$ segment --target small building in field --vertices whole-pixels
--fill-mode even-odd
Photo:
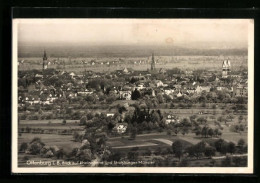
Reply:
[[[106,116],[109,117],[113,117],[114,115],[114,113],[107,113]]]
[[[187,93],[190,94],[191,94],[195,93],[196,89],[193,87],[188,87],[187,89]]]
[[[167,125],[171,123],[179,123],[180,121],[178,117],[174,115],[170,114],[169,113],[166,117],[165,124]]]
[[[199,84],[196,88],[195,92],[197,93],[201,93],[202,91],[209,92],[210,92],[211,87],[209,86],[199,86]]]
[[[93,94],[93,91],[90,91],[86,89],[84,90],[79,91],[76,93],[80,96],[85,96]]]
[[[179,91],[177,95],[177,97],[182,97],[184,95]]]
[[[117,123],[114,128],[113,131],[114,131],[119,134],[122,134],[126,132],[128,125],[127,123]]]
[[[120,99],[125,100],[131,100],[132,94],[133,93],[129,90],[125,90],[127,91],[119,91],[119,95]]]
[[[43,76],[42,74],[36,74],[35,77],[36,79],[40,79],[44,77]]]
[[[159,80],[155,80],[155,83],[156,87],[160,87],[163,86],[163,82]]]
[[[70,77],[73,78],[77,75],[73,72],[72,72],[68,75],[72,76]]]
[[[97,64],[96,63],[96,61],[95,60],[91,60],[90,64],[93,65]]]
[[[169,95],[174,93],[175,91],[175,90],[170,88],[166,88],[165,90],[164,88],[164,94]]]

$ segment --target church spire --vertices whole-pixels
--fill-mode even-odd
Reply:
[[[43,69],[42,67],[43,71],[45,69],[47,69],[47,56],[46,51],[44,48],[43,59]]]
[[[47,56],[46,51],[44,48],[43,60],[47,60]]]
[[[152,54],[151,68],[151,70],[155,70],[155,66],[154,55],[154,51]]]

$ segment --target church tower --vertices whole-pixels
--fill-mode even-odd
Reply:
[[[43,68],[42,69],[44,70],[48,68],[47,57],[46,51],[44,49],[43,60]]]
[[[227,78],[230,73],[231,69],[230,71],[231,64],[229,60],[224,60],[222,66],[222,78]]]
[[[154,57],[154,53],[152,53],[152,57],[151,66],[151,71],[154,71],[155,69],[155,64]]]

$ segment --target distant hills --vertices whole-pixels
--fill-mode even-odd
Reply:
[[[90,46],[81,44],[77,45],[72,45],[64,44],[66,45],[58,44],[54,45],[30,44],[18,44],[18,57],[41,57],[44,49],[47,51],[48,56],[55,57],[108,57],[147,57],[151,55],[153,51],[155,55],[162,56],[187,56],[196,55],[201,56],[238,55],[247,55],[247,49],[245,48],[196,48],[196,45],[188,46],[185,47],[169,45],[162,46],[156,45],[140,45],[136,46],[130,45],[96,45]]]

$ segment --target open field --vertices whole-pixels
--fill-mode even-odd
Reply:
[[[62,120],[20,120],[19,129],[29,127],[35,129],[39,128],[46,130],[50,129],[55,130],[69,130],[74,129],[83,131],[85,126],[79,126],[79,120],[67,120],[67,124],[65,125],[62,124]],[[199,109],[161,109],[162,113],[167,112],[167,113],[171,112],[177,115],[181,118],[188,118],[195,113],[199,117],[206,117],[208,122],[208,126],[213,129],[217,127],[215,123],[218,117],[223,116],[222,114],[213,115],[211,114],[198,114],[199,111],[202,111]],[[247,141],[247,132],[239,133],[230,132],[230,126],[235,124],[239,124],[239,115],[233,115],[234,119],[226,124],[223,122],[220,123],[222,128],[223,128],[222,133],[222,138],[228,141],[236,142],[241,138]],[[124,137],[125,139],[120,139],[119,142],[124,146],[128,146],[136,144],[142,144],[142,140],[166,139],[169,140],[169,138],[166,134],[158,133],[153,134],[152,132],[151,134],[142,134],[138,135],[136,141],[131,141],[127,140],[128,137]],[[193,133],[186,134],[188,135],[183,136],[179,134],[178,136],[187,141],[193,144],[197,143],[203,139],[203,138],[196,137]],[[36,136],[40,135],[44,137],[45,136],[49,136],[49,134],[22,134],[22,138],[26,139],[29,141],[31,140],[26,136]],[[112,137],[109,142],[116,143],[120,137]],[[61,141],[65,142],[63,139],[68,137],[58,135],[57,139],[61,137]],[[247,120],[243,120],[241,124],[247,125]],[[117,144],[111,146],[118,146],[121,144]],[[208,110],[202,110],[204,111],[210,111]]]
[[[56,130],[68,130],[72,129],[83,130],[84,128],[84,127],[77,125],[69,125],[71,124],[63,125],[46,125],[48,124],[40,125],[36,124],[33,124],[29,125],[20,125],[19,128],[25,128],[29,127],[33,129],[41,128],[42,129],[47,130],[51,129]]]
[[[28,143],[29,142],[34,138],[37,137],[41,138],[42,142],[43,142],[48,146],[56,146],[60,148],[63,148],[65,151],[70,152],[72,149],[80,146],[80,143],[74,141],[72,135],[67,135],[49,134],[35,134],[25,133],[21,135],[23,136],[19,136],[18,141],[18,145],[22,144],[24,142]]]
[[[171,147],[172,143],[178,140],[182,141],[184,148],[186,148],[199,142],[203,140],[209,143],[214,141],[219,138],[204,138],[195,136],[195,134],[191,133],[184,135],[186,136],[180,134],[176,136],[174,135],[167,135],[166,132],[153,132],[155,133],[143,134],[137,135],[135,140],[130,140],[128,136],[114,137],[108,138],[107,145],[111,147],[113,152],[117,152],[122,154],[126,154],[131,151],[135,150],[141,155],[149,151],[154,153],[159,151],[162,152],[168,151]],[[73,148],[77,148],[81,146],[81,143],[74,141],[72,135],[45,134],[36,134],[24,133],[18,137],[18,149],[23,142],[29,143],[33,138],[37,137],[41,138],[42,142],[44,142],[46,146],[56,146],[63,149],[67,153],[72,152]],[[230,141],[237,143],[239,139],[243,139],[247,142],[247,133],[242,133],[240,134],[226,131],[228,130],[224,128],[222,138],[229,142]],[[31,160],[40,161],[38,160],[45,161],[43,160],[49,161],[53,159],[49,158],[41,158],[37,155],[28,155],[24,153],[18,153],[18,160],[19,166],[29,167],[33,165],[26,165],[25,156]],[[189,159],[189,167],[199,167],[212,166],[212,160],[207,158],[202,159]],[[159,162],[167,166],[171,166],[172,162],[176,162],[179,160],[175,157],[171,157],[171,162],[165,161]],[[153,154],[150,156],[142,156],[145,160],[149,161],[153,161],[154,158],[159,158],[161,157]],[[214,160],[214,166],[221,166],[221,161],[226,157],[220,158]],[[217,152],[216,157],[220,156]]]
[[[223,113],[226,113],[226,108],[222,109],[219,107],[215,109],[210,108],[206,108],[194,106],[195,107],[193,107],[189,109],[183,109],[175,108],[171,109],[163,108],[156,107],[158,108],[150,108],[150,110],[156,110],[160,109],[160,110],[162,114],[166,114],[171,113],[178,116],[182,118],[186,117],[189,118],[189,116],[193,115],[197,115],[199,117],[209,117],[215,116],[216,120],[219,116],[223,116]],[[75,109],[74,112],[77,111],[83,113],[87,111],[93,113],[115,113],[118,111],[116,107],[119,104],[125,103],[132,104],[137,102],[135,101],[129,101],[125,100],[125,101],[121,100],[117,100],[111,104],[111,108],[105,109]],[[26,125],[35,124],[47,124],[50,122],[53,124],[61,124],[63,120],[59,119],[51,119],[49,120],[20,120],[20,124]],[[244,116],[245,119],[247,115],[243,114],[240,114],[230,113],[234,115],[234,121],[237,121],[237,119],[240,115]],[[78,120],[71,120],[67,119],[67,124],[76,124],[80,121]],[[134,111],[135,108],[130,106],[127,111]],[[24,113],[24,112],[20,112],[19,115],[25,114]],[[48,113],[46,112],[42,112],[46,114]],[[224,114],[226,115],[230,114],[229,112],[228,114]]]
[[[66,124],[64,125],[62,124],[62,120],[21,120],[19,125],[19,129],[21,128],[25,128],[29,127],[33,129],[37,129],[38,128],[46,130],[52,129],[53,130],[69,130],[71,129],[84,130],[84,128],[83,126],[79,126],[79,120],[67,120]]]
[[[117,137],[113,137],[109,138],[108,142],[107,142],[110,147],[117,149],[127,149],[129,150],[134,147],[138,147],[144,149],[151,148],[153,149],[159,147],[171,147],[172,142],[178,140],[182,140],[189,144],[196,144],[203,140],[207,141],[208,140],[215,140],[219,138],[204,138],[195,136],[192,132],[184,136],[180,134],[176,136],[174,135],[168,135],[164,132],[160,133],[159,132],[155,133],[137,135],[135,140],[129,140],[129,136]],[[74,141],[72,135],[45,134],[37,134],[23,133],[18,140],[18,145],[24,142],[29,142],[35,137],[41,138],[44,143],[49,146],[53,146],[55,145],[66,150],[71,151],[75,147],[79,147],[80,143]],[[237,143],[239,139],[243,139],[247,142],[247,133],[240,133],[242,134],[231,132],[225,132],[225,128],[221,137],[227,141],[231,141]]]
[[[62,124],[62,120],[56,119],[52,119],[48,120],[22,120],[20,121],[20,125],[41,125],[48,124],[50,122],[52,125],[57,124]],[[69,124],[76,124],[76,122],[79,123],[79,120],[66,120],[66,123]]]

